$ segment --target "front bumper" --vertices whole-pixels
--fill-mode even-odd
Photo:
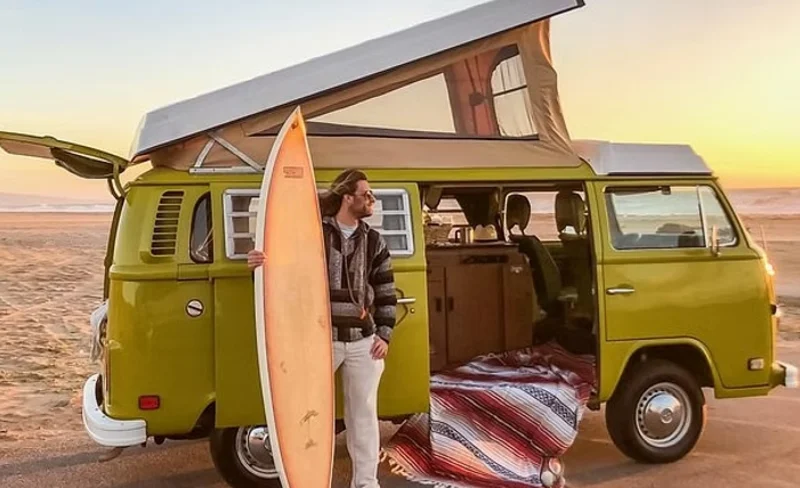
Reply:
[[[772,386],[783,386],[789,388],[800,388],[800,372],[796,366],[780,361],[775,361],[772,366],[771,382]]]
[[[82,416],[85,429],[93,441],[103,446],[112,447],[126,447],[139,445],[145,442],[147,438],[146,425],[145,420],[116,420],[106,415],[102,409],[101,391],[98,387],[101,375],[95,374],[86,381],[83,388],[83,395]]]

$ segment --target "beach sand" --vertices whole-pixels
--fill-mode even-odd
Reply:
[[[81,387],[86,378],[97,369],[89,359],[90,341],[89,313],[102,301],[103,279],[103,263],[110,220],[109,214],[0,214],[0,441],[39,439],[78,433],[82,430],[80,403]]]
[[[784,315],[782,319],[780,334],[781,338],[787,340],[800,340],[800,254],[798,254],[798,244],[800,244],[800,216],[792,216],[752,217],[744,216],[742,219],[753,237],[767,252],[771,263],[776,271],[776,288]],[[762,228],[765,238],[762,243]]]
[[[0,213],[0,446],[29,444],[55,437],[83,436],[80,405],[81,389],[86,378],[100,368],[89,359],[90,339],[89,314],[102,302],[103,264],[110,221],[110,214],[22,214]],[[782,303],[787,306],[781,333],[781,340],[800,340],[800,256],[794,251],[800,238],[800,217],[759,217],[744,218],[754,236],[760,241],[760,225],[768,237],[767,247],[777,271],[777,284]]]

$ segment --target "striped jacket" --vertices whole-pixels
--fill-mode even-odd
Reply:
[[[362,221],[350,237],[345,240],[335,218],[326,216],[322,220],[328,271],[332,319],[334,341],[351,342],[376,334],[388,343],[390,341],[396,318],[396,298],[393,271],[389,250],[381,234]]]

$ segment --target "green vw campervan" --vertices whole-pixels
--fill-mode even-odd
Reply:
[[[294,107],[303,106],[320,192],[346,166],[365,169],[379,201],[370,223],[382,232],[392,252],[399,301],[397,323],[379,393],[379,416],[397,422],[429,408],[429,375],[485,354],[530,347],[544,336],[554,337],[571,350],[596,356],[596,386],[590,407],[604,407],[612,441],[627,455],[642,462],[670,462],[685,456],[695,445],[705,422],[703,387],[720,399],[764,395],[777,386],[797,387],[798,369],[777,360],[775,346],[779,315],[770,260],[741,223],[713,172],[689,146],[571,141],[559,105],[556,76],[549,54],[549,18],[582,5],[581,1],[520,2],[497,0],[457,14],[149,113],[142,120],[129,159],[51,138],[0,132],[0,146],[9,153],[50,159],[77,176],[107,181],[116,203],[108,239],[104,300],[95,316],[95,339],[102,349],[99,372],[87,379],[83,392],[83,418],[87,434],[101,446],[124,447],[168,439],[210,438],[212,458],[225,479],[233,486],[279,486],[270,454],[259,383],[254,324],[253,283],[245,258],[253,243],[251,202],[258,196],[264,165],[279,127]],[[121,177],[139,164],[152,167],[125,185]]]

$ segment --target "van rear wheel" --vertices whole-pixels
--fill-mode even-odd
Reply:
[[[269,434],[267,426],[250,426],[237,428],[215,429],[210,436],[210,451],[213,462],[218,472],[229,485],[235,488],[281,488],[281,483],[272,455],[269,440]]]
[[[706,408],[701,388],[691,374],[683,368],[671,362],[654,358],[637,366],[627,374],[606,406],[606,422],[609,433],[614,443],[623,454],[637,461],[645,463],[669,463],[681,459],[693,449],[701,435],[705,424]]]

